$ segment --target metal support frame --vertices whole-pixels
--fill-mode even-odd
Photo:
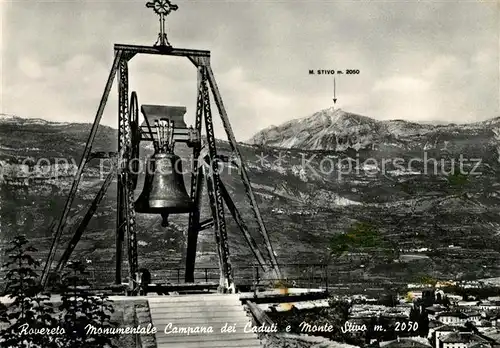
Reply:
[[[209,172],[206,176],[208,192],[212,213],[214,220],[214,230],[219,256],[221,271],[220,286],[224,289],[234,288],[234,284],[231,263],[224,211],[223,200],[220,189],[220,179],[218,162],[213,125],[208,88],[206,78],[206,67],[202,67],[202,84],[201,88],[202,92],[205,121],[205,125],[207,136],[207,141],[210,161],[209,166]]]
[[[264,239],[269,254],[272,267],[274,269],[277,278],[281,278],[281,272],[268,234],[266,229],[252,189],[246,168],[240,152],[231,126],[221,97],[218,88],[213,72],[209,64],[207,67],[208,78],[217,107],[218,107],[220,116],[225,130],[228,137],[231,148],[238,160],[239,170],[252,210],[259,226],[259,230]]]
[[[221,291],[234,291],[234,284],[224,212],[224,201],[261,266],[265,270],[265,260],[248,230],[222,182],[218,170],[218,161],[209,96],[209,85],[233,151],[236,155],[243,182],[261,233],[264,238],[272,267],[279,279],[281,276],[271,243],[258,208],[241,156],[210,66],[210,51],[182,49],[160,46],[116,45],[113,63],[80,164],[77,171],[64,209],[56,229],[41,281],[42,286],[46,285],[58,244],[81,178],[85,164],[90,160],[92,146],[115,76],[118,75],[118,137],[116,255],[116,266],[115,282],[121,284],[123,241],[127,236],[127,252],[129,268],[130,284],[137,279],[138,259],[134,202],[134,180],[130,174],[129,164],[134,141],[148,140],[141,136],[137,139],[133,138],[131,126],[131,111],[135,98],[129,106],[128,93],[128,61],[138,54],[151,54],[187,57],[198,69],[198,88],[195,127],[196,134],[201,134],[203,117],[205,122],[207,144],[206,155],[202,150],[201,143],[195,143],[193,147],[194,162],[191,181],[191,198],[198,208],[189,215],[189,223],[185,281],[193,283],[198,232],[213,225],[218,252],[221,274],[220,285]],[[56,269],[60,271],[64,267],[101,199],[110,183],[112,174],[106,180],[81,224],[75,233]],[[213,218],[200,223],[199,209],[203,185],[205,178]]]
[[[123,243],[128,229],[125,211],[123,208],[126,204],[126,198],[124,188],[126,184],[123,166],[123,155],[126,149],[128,141],[127,138],[129,136],[127,124],[128,122],[128,65],[126,61],[119,61],[118,81],[118,152],[120,155],[118,160],[117,187],[117,203],[116,236],[115,273],[115,284],[121,284],[122,280]]]
[[[185,282],[194,282],[194,275],[196,254],[198,234],[201,229],[200,222],[200,211],[201,195],[203,187],[203,172],[198,161],[201,151],[201,143],[196,143],[193,148],[193,164],[191,182],[191,188],[190,192],[191,198],[195,203],[196,209],[189,214],[187,249],[186,254],[186,263]],[[197,81],[198,79],[197,103],[195,125],[194,129],[201,134],[203,109],[203,93],[202,95],[203,78],[201,70],[203,68],[198,68]]]
[[[129,107],[128,68],[128,58],[127,56],[119,63],[119,82],[118,86],[119,102],[119,132],[120,134],[118,151],[121,155],[119,159],[119,166],[118,194],[121,198],[121,203],[117,208],[118,217],[121,219],[116,239],[117,243],[116,256],[117,265],[116,270],[116,283],[120,280],[118,277],[119,272],[121,277],[121,266],[118,262],[122,253],[122,240],[125,235],[127,239],[127,251],[129,270],[129,283],[137,280],[138,276],[138,259],[136,229],[135,227],[136,223],[134,205],[134,190],[130,176],[130,158],[132,150],[132,131],[130,126],[131,116]]]

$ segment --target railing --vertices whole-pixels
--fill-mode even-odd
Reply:
[[[233,269],[234,279],[236,286],[251,289],[258,287],[285,287],[320,288],[334,291],[357,290],[382,288],[386,285],[382,282],[359,282],[351,281],[341,275],[350,273],[335,271],[325,264],[288,263],[280,265],[283,275],[283,279],[276,278],[273,273],[265,274],[258,265],[234,265]],[[184,284],[185,272],[184,268],[176,267],[165,270],[150,270],[153,283],[162,284]],[[115,273],[113,269],[101,267],[87,267],[87,278],[92,285],[97,287],[104,286],[114,283]],[[220,276],[219,267],[208,266],[195,268],[194,277],[194,283],[203,283],[218,282]],[[127,283],[128,274],[125,267],[121,278]],[[3,279],[4,272],[0,271],[0,279]],[[0,291],[2,288],[2,281],[0,280]]]
[[[234,280],[237,286],[270,286],[272,287],[282,285],[290,287],[319,288],[328,288],[328,266],[324,264],[305,264],[298,263],[294,264],[286,264],[281,266],[284,277],[280,279],[275,277],[273,273],[265,274],[259,265],[249,265],[233,267],[233,272]],[[185,272],[184,268],[178,267],[165,270],[150,270],[152,278],[152,283],[173,284],[179,284],[184,283]],[[98,284],[104,284],[113,282],[115,274],[113,270],[101,268],[87,268],[88,275],[88,279],[91,283]],[[220,272],[218,267],[209,266],[196,268],[194,272],[194,282],[218,282],[220,277]],[[126,280],[128,276],[125,270],[121,277]]]

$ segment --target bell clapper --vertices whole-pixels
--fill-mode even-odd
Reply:
[[[169,224],[168,220],[169,216],[169,214],[167,213],[161,213],[162,221],[162,227],[167,227]]]

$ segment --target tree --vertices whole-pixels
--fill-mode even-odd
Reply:
[[[88,290],[90,284],[85,277],[86,273],[84,264],[81,261],[68,264],[68,271],[63,275],[61,287],[62,293],[61,299],[62,303],[59,308],[61,312],[60,317],[62,327],[64,327],[66,334],[63,341],[65,347],[80,348],[105,348],[116,347],[113,342],[113,335],[108,333],[104,334],[99,330],[112,330],[114,326],[109,317],[113,311],[112,301],[105,295],[96,296],[91,294]]]
[[[448,193],[454,195],[458,197],[467,198],[466,192],[469,187],[470,183],[469,176],[468,174],[464,174],[460,172],[453,172],[446,176]]]
[[[449,309],[450,305],[451,307],[451,302],[449,298],[445,295],[441,302],[441,306],[442,305],[448,309]]]
[[[421,311],[419,307],[415,304],[414,304],[410,310],[409,319],[411,321],[416,322],[419,320],[421,313]]]
[[[396,294],[394,290],[392,289],[386,289],[386,293],[381,293],[380,298],[379,296],[378,303],[381,305],[388,307],[392,307],[396,306],[398,302]]]
[[[370,344],[371,340],[373,339],[377,339],[378,337],[376,330],[375,332],[375,327],[377,324],[377,317],[373,316],[371,316],[368,323],[367,328],[365,339],[365,343],[366,345]]]
[[[368,249],[381,248],[386,256],[387,261],[391,262],[393,260],[398,257],[399,253],[397,248],[391,242],[387,240],[381,235],[376,226],[368,222],[357,222],[346,231],[348,232],[335,235],[330,241],[330,254],[333,256],[338,258],[346,252],[351,252],[360,249]]]
[[[424,275],[420,277],[420,281],[422,285],[423,284],[428,285],[434,289],[436,286],[438,282],[438,280],[428,275]]]
[[[350,304],[345,301],[329,300],[330,307],[326,308],[316,308],[299,310],[294,307],[289,311],[283,312],[272,312],[268,313],[269,317],[273,320],[282,331],[290,324],[291,332],[299,334],[305,333],[322,336],[338,342],[342,342],[357,346],[361,346],[363,342],[360,338],[350,332],[342,332],[345,322],[348,321],[349,316]],[[323,332],[319,331],[304,332],[301,323],[319,326],[328,325],[332,325],[332,331]]]
[[[430,321],[428,316],[428,312],[424,309],[423,308],[419,316],[418,325],[419,323],[418,328],[419,336],[423,337],[427,337],[427,336],[429,332],[429,325]]]
[[[479,332],[477,328],[472,322],[468,321],[463,325],[468,329],[468,330],[476,334],[480,333]]]
[[[0,321],[4,322],[6,326],[0,333],[0,347],[16,347],[45,348],[58,347],[59,336],[56,336],[62,332],[56,330],[57,323],[52,306],[47,295],[41,293],[36,269],[40,264],[29,254],[38,250],[30,246],[25,236],[20,235],[15,237],[11,243],[11,247],[6,250],[8,261],[2,266],[7,267],[5,295],[13,299],[12,303],[0,309]],[[43,332],[47,330],[51,330],[50,335]]]
[[[414,301],[414,297],[409,291],[405,296],[405,302],[410,303],[412,303]]]

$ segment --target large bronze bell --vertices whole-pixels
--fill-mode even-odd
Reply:
[[[194,206],[186,190],[183,178],[182,163],[180,158],[173,153],[156,153],[148,162],[143,189],[135,204],[135,211],[139,213],[160,214],[164,217],[164,226],[169,214],[184,213],[188,213],[192,211]]]

